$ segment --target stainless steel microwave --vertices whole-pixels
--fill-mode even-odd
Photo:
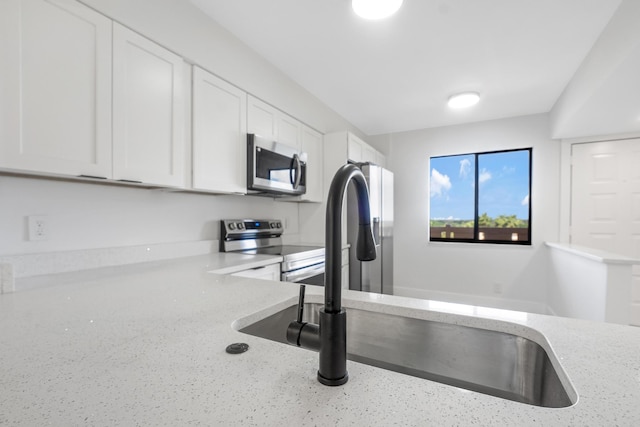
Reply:
[[[306,193],[306,169],[307,155],[294,148],[254,134],[248,134],[247,143],[247,187],[250,192],[257,192],[278,195],[300,195]]]

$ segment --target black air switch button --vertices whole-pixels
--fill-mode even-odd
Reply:
[[[245,343],[233,343],[226,347],[226,352],[230,354],[240,354],[245,352],[249,350],[249,345]]]

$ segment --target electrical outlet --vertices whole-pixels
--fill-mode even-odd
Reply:
[[[46,216],[38,215],[32,215],[27,217],[28,221],[28,237],[29,241],[39,241],[48,240],[49,236],[49,232],[48,221]]]

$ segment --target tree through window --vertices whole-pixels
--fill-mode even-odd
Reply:
[[[525,149],[434,157],[430,158],[430,240],[487,243],[531,244],[531,160],[532,148]]]

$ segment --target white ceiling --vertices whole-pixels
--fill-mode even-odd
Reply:
[[[221,25],[366,134],[371,135],[547,112],[551,109],[622,0],[405,0],[399,12],[385,21],[365,21],[354,15],[347,0],[190,0]],[[479,104],[466,111],[447,110],[446,101],[451,94],[469,90],[481,92],[482,98]]]

